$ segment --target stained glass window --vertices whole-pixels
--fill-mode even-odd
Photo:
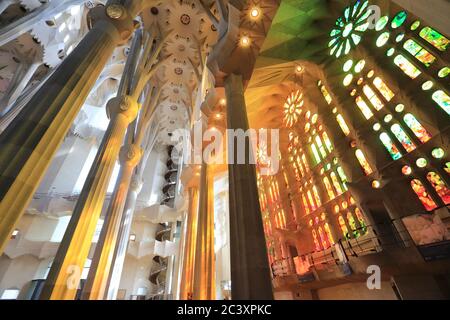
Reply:
[[[355,154],[360,164],[363,169],[364,173],[367,175],[371,174],[373,171],[365,157],[363,153],[360,149],[355,150]]]
[[[328,178],[329,177],[324,177],[323,180],[323,182],[327,191],[327,193],[330,199],[331,200],[335,198],[335,195],[331,184]]]
[[[353,234],[355,238],[359,237],[359,230],[358,232],[356,222],[351,212],[347,212],[346,217],[351,229]]]
[[[311,212],[310,211],[309,205],[304,194],[302,194],[302,200],[306,216],[307,215]]]
[[[381,133],[379,137],[381,141],[391,156],[393,160],[396,160],[402,157],[402,155],[391,139],[387,133],[383,132],[384,133]]]
[[[427,131],[413,115],[409,113],[407,113],[403,118],[406,124],[412,131],[417,138],[423,143],[425,143],[430,140],[432,136]]]
[[[437,31],[430,27],[425,27],[420,31],[419,35],[425,40],[436,48],[441,51],[445,51],[447,48],[450,42],[450,40]]]
[[[397,124],[395,124],[391,126],[391,130],[392,132],[400,142],[408,153],[412,151],[415,150],[416,146],[414,144],[402,128]]]
[[[421,71],[402,55],[397,55],[394,59],[394,63],[408,76],[412,79],[414,79],[418,77],[421,73]]]
[[[325,86],[321,86],[320,89],[325,99],[328,104],[331,104],[332,100],[331,96]]]
[[[344,119],[341,114],[337,114],[336,117],[336,119],[341,129],[346,136],[349,135],[350,131],[350,130],[347,125]]]
[[[321,137],[317,135],[315,138],[316,143],[323,158],[325,158],[327,155],[326,151],[320,138]]]
[[[285,125],[289,128],[293,126],[298,121],[299,117],[302,112],[302,107],[304,103],[302,99],[303,94],[298,90],[296,92],[292,92],[288,97],[284,105],[284,118],[283,120]]]
[[[448,67],[443,67],[443,68],[439,70],[438,75],[439,78],[443,78],[447,77],[450,73],[450,68]]]
[[[313,240],[315,245],[316,251],[320,251],[321,249],[321,247],[317,237],[317,234],[315,230],[312,230]]]
[[[309,202],[310,202],[312,211],[314,211],[318,208],[317,207],[314,201],[310,190],[307,191],[307,195]]]
[[[339,224],[342,232],[344,236],[346,239],[350,239],[350,235],[344,219],[342,216],[339,216],[338,219]]]
[[[332,152],[333,151],[333,147],[331,142],[326,132],[325,131],[322,133],[322,137],[326,147],[329,152]]]
[[[314,143],[312,145],[311,143],[311,148],[316,164],[317,164],[321,162],[321,158],[320,157],[317,149]]]
[[[389,17],[387,16],[383,16],[376,22],[375,29],[377,31],[381,31],[387,24],[389,20]]]
[[[424,206],[427,211],[430,211],[436,208],[437,208],[437,206],[426,190],[421,181],[417,179],[413,179],[411,182],[411,186],[414,191]]]
[[[330,33],[331,40],[328,45],[330,49],[330,55],[334,55],[338,58],[349,53],[351,48],[359,44],[362,38],[360,34],[368,29],[369,23],[367,20],[371,13],[368,9],[369,2],[367,1],[358,1],[352,6],[347,7],[344,11],[344,15],[340,17],[336,20],[334,29]]]
[[[415,41],[411,39],[410,39],[405,42],[403,46],[406,51],[407,51],[418,60],[426,66],[428,67],[436,61],[436,57],[434,56]]]
[[[359,208],[355,208],[355,214],[360,224],[361,228],[361,234],[365,234],[367,230],[367,226],[366,225],[365,220],[361,211]]]
[[[323,227],[319,227],[318,232],[319,232],[319,236],[321,240],[323,248],[325,249],[329,247],[329,245],[325,235],[322,228]]]
[[[347,190],[347,188],[346,184],[348,181],[348,180],[343,169],[341,168],[343,167],[338,166],[336,169],[341,180],[343,184],[345,190]]]
[[[439,159],[443,158],[445,154],[444,150],[441,148],[436,148],[432,150],[432,153],[431,153],[434,158]]]
[[[402,11],[398,13],[394,17],[391,23],[391,27],[394,29],[395,29],[401,26],[406,20],[407,16],[407,12],[406,11]]]
[[[437,193],[445,204],[450,204],[450,191],[447,187],[445,183],[442,179],[437,173],[433,172],[429,172],[427,175],[427,178],[430,183],[436,191]]]
[[[381,47],[385,45],[389,39],[390,35],[390,33],[388,32],[384,32],[377,38],[376,43],[377,47]]]
[[[449,116],[450,114],[450,98],[448,95],[448,94],[441,90],[437,90],[439,91],[434,92],[432,96],[432,98]]]
[[[345,76],[343,80],[343,85],[345,86],[349,86],[353,80],[353,75],[351,74],[349,74]]]
[[[375,93],[370,86],[366,85],[363,86],[363,91],[366,96],[370,101],[377,111],[381,110],[384,106],[383,102],[381,101]]]
[[[313,192],[314,198],[318,206],[322,205],[321,204],[321,200],[319,196],[318,191],[316,186],[313,186],[312,191],[313,189]]]
[[[324,225],[324,229],[330,243],[330,244],[334,244],[335,242],[331,232],[331,230],[328,223],[325,223]]]
[[[357,97],[356,97],[355,101],[358,107],[363,114],[364,116],[367,120],[371,118],[373,115],[372,111],[370,109],[363,99],[359,96]]]
[[[374,77],[373,83],[374,85],[382,95],[387,101],[391,101],[395,94],[392,91],[381,78],[377,77],[375,79]]]
[[[342,194],[343,192],[343,191],[336,175],[333,171],[330,175],[330,177],[332,181],[334,187],[338,195]]]

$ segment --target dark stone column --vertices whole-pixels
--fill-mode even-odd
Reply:
[[[237,164],[237,138],[228,140],[229,145],[228,150],[234,150],[234,159],[229,157],[229,191],[230,213],[230,244],[231,266],[232,298],[236,300],[247,299],[258,299],[267,300],[273,298],[269,266],[265,243],[261,211],[258,196],[255,165],[246,160],[246,164]],[[243,81],[240,75],[230,74],[225,81],[225,88],[227,103],[227,113],[228,129],[241,129],[246,131],[249,127],[244,96]],[[246,151],[250,146],[250,140],[246,138]]]

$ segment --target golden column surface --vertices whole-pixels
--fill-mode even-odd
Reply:
[[[201,168],[200,187],[199,204],[196,242],[196,252],[194,260],[194,267],[193,300],[215,300],[215,263],[214,240],[214,193],[213,176],[211,170],[207,164],[203,163]]]
[[[61,144],[90,91],[116,46],[127,42],[134,30],[133,18],[142,10],[144,5],[144,1],[127,1],[124,7],[110,2],[104,7],[96,7],[89,12],[93,22],[93,27],[74,50],[61,64],[53,74],[30,100],[23,109],[0,136],[0,254],[2,253],[18,221],[32,198],[55,154]],[[151,5],[155,1],[148,1],[145,6]],[[114,5],[113,10],[109,7]]]
[[[186,221],[186,241],[183,253],[183,260],[180,291],[180,298],[183,300],[191,299],[193,294],[194,261],[195,257],[196,249],[197,222],[198,218],[198,201],[199,193],[197,187],[191,187],[189,190],[189,208]]]
[[[111,120],[100,147],[75,208],[43,289],[40,299],[74,299],[77,291],[81,273],[89,253],[92,241],[105,198],[109,182],[128,126],[136,117],[140,107],[136,100],[129,96],[111,98],[107,105],[107,109]]]
[[[112,266],[113,256],[115,249],[126,198],[129,190],[133,171],[140,160],[142,156],[142,149],[136,145],[123,146],[120,155],[120,160],[122,169],[121,174],[118,178],[117,188],[109,205],[103,226],[96,248],[86,283],[83,290],[83,298],[90,300],[103,300],[104,298],[109,276]]]

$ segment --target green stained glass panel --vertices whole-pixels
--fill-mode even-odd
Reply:
[[[445,51],[450,43],[450,40],[437,31],[433,29],[430,27],[425,27],[420,31],[419,35],[425,40],[436,48],[441,51]]]
[[[438,75],[440,78],[444,78],[448,76],[450,73],[450,69],[449,67],[445,67],[441,69],[440,68]]]
[[[388,16],[384,16],[380,18],[376,23],[375,30],[377,31],[381,31],[387,24],[389,20],[389,18]]]
[[[401,26],[406,20],[407,16],[407,12],[406,11],[402,11],[398,13],[397,14],[393,19],[391,23],[391,27],[394,29],[395,29]]]

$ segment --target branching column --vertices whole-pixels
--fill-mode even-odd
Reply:
[[[99,7],[92,10],[95,24],[92,29],[69,56],[62,63],[55,72],[33,97],[0,136],[0,204],[0,253],[2,252],[15,226],[27,206],[44,175],[55,153],[58,149],[90,91],[113,51],[118,44],[126,43],[132,34],[134,29],[133,17],[142,9],[142,1],[127,1],[126,7],[108,2],[105,8]]]
[[[273,299],[271,281],[260,207],[258,196],[255,165],[248,162],[248,157],[245,164],[237,164],[238,139],[228,140],[228,155],[233,154],[235,159],[229,159],[229,185],[230,221],[230,242],[232,299],[236,300],[247,299]],[[241,129],[246,131],[249,127],[244,96],[242,77],[231,73],[225,81],[225,88],[227,103],[227,115],[228,129]],[[249,150],[250,143],[247,137],[245,143],[246,150]],[[234,153],[229,149],[233,147]]]
[[[55,258],[40,298],[45,299],[74,299],[78,287],[79,279],[73,279],[75,285],[68,285],[70,278],[75,278],[69,271],[78,268],[82,270],[86,261],[105,198],[108,185],[128,126],[136,117],[139,110],[139,105],[136,100],[129,96],[112,98],[108,103],[107,107],[111,120],[91,169],[73,213],[69,224]],[[140,153],[136,149],[131,152]],[[132,153],[130,158],[134,159]]]

